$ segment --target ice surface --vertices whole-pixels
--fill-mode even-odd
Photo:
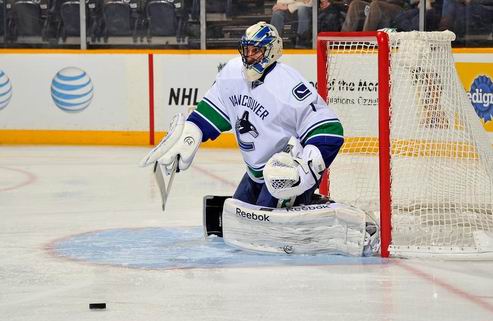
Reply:
[[[245,171],[238,150],[200,150],[191,169],[176,176],[165,213],[161,211],[159,193],[150,168],[142,169],[137,164],[148,148],[0,146],[0,321],[27,320],[47,321],[88,320],[236,320],[369,320],[486,321],[493,320],[493,263],[488,261],[457,262],[368,258],[267,256],[245,253],[225,246],[221,240],[201,239],[202,197],[207,194],[230,195]],[[107,310],[90,311],[88,305],[93,302],[107,302]]]

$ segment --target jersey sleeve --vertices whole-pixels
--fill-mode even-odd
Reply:
[[[221,132],[227,131],[231,129],[230,119],[226,112],[226,110],[219,93],[219,86],[217,80],[204,96],[202,100],[199,102],[195,111],[191,113],[187,120],[196,124],[201,130],[203,134],[202,141],[204,142],[209,139],[214,140],[219,136]]]
[[[326,166],[328,168],[336,156],[344,141],[343,128],[341,123],[334,112],[328,107],[318,94],[314,94],[315,99],[305,106],[299,106],[296,108],[297,128],[297,133],[301,143],[304,147],[309,144],[314,145],[320,150]]]

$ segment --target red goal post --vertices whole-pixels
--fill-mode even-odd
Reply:
[[[361,208],[381,224],[381,255],[402,257],[433,256],[452,258],[493,258],[493,150],[456,74],[450,43],[456,36],[450,32],[418,32],[402,33],[379,31],[375,32],[328,32],[319,34],[317,40],[317,86],[319,94],[337,113],[344,128],[345,144],[331,166],[329,179],[321,182],[320,192],[338,201]]]
[[[317,38],[317,85],[318,91],[324,101],[328,101],[328,86],[327,51],[328,47],[326,43],[334,40],[341,41],[357,39],[361,41],[378,41],[378,72],[379,124],[379,154],[381,159],[380,166],[380,201],[381,257],[389,257],[388,247],[391,241],[390,206],[390,182],[389,121],[390,86],[389,71],[389,39],[387,33],[383,32],[321,32]],[[320,193],[324,195],[329,195],[329,187],[328,172],[323,177],[320,189]]]

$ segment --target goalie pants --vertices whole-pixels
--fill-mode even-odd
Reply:
[[[240,200],[249,204],[253,204],[259,206],[276,208],[278,203],[278,199],[273,197],[269,192],[265,184],[255,182],[245,173],[242,179],[233,196],[233,198]],[[318,184],[313,187],[297,197],[295,201],[294,206],[300,205],[302,204],[306,205],[310,204],[313,195],[315,191],[318,187]]]

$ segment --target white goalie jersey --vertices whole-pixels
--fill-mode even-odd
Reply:
[[[244,160],[248,168],[248,174],[254,181],[263,182],[263,176],[262,171],[266,163],[272,155],[282,150],[292,136],[298,138],[303,145],[308,144],[311,140],[322,139],[341,139],[343,134],[341,125],[336,115],[325,103],[318,94],[313,86],[309,83],[294,69],[284,64],[279,62],[270,66],[260,80],[253,82],[246,81],[242,72],[243,65],[240,57],[229,61],[218,75],[214,84],[206,94],[190,117],[197,123],[204,133],[204,139],[217,137],[221,132],[232,129],[234,133]]]

